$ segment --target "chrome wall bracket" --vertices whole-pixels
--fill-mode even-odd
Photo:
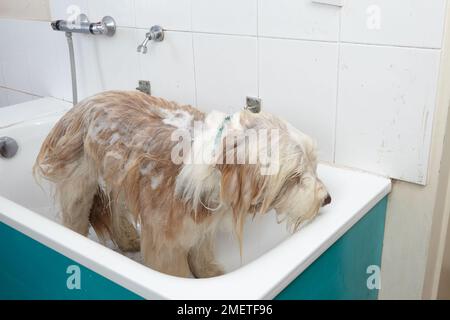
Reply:
[[[252,97],[246,97],[246,105],[245,109],[246,109],[254,113],[259,113],[261,110],[261,100],[260,98]]]
[[[138,88],[137,86],[136,90],[140,91],[149,95],[151,95],[151,85],[150,81],[144,80],[139,80],[138,84]]]

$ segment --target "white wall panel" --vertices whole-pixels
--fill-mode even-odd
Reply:
[[[439,51],[424,49],[382,47],[346,44],[342,46],[341,51],[336,146],[336,163],[372,171],[399,179],[422,184],[426,183],[428,159],[432,127],[433,113],[435,108],[436,90],[439,62]]]
[[[443,31],[446,9],[446,0],[351,0],[347,0],[342,10],[342,41],[373,44],[381,44],[401,46],[440,48],[442,43]]]
[[[271,112],[287,120],[296,127],[314,138],[318,142],[320,160],[333,161],[336,99],[338,58],[338,45],[331,43],[323,43],[307,41],[271,39],[260,39],[260,56],[259,73],[260,95],[262,99],[264,110]]]

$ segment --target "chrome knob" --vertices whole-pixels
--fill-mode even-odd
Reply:
[[[14,157],[16,154],[18,150],[18,146],[17,142],[13,139],[9,137],[0,137],[0,157],[8,159]]]

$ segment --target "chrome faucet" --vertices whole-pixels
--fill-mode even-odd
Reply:
[[[143,54],[146,54],[148,50],[147,47],[148,42],[152,40],[153,41],[159,42],[163,41],[164,37],[164,32],[162,27],[158,25],[155,25],[150,28],[150,31],[146,33],[146,37],[142,43],[137,48],[137,52],[139,52]]]

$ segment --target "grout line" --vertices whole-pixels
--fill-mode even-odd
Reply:
[[[333,145],[333,149],[332,154],[333,164],[337,163],[336,162],[337,137],[338,117],[339,96],[340,84],[340,76],[341,54],[341,48],[342,42],[340,41],[341,39],[342,23],[342,11],[340,11],[339,16],[338,36],[337,61],[336,85],[335,107],[334,114],[334,122]]]
[[[276,36],[271,36],[255,34],[242,34],[224,33],[201,31],[179,30],[171,29],[164,29],[165,31],[174,32],[200,34],[212,35],[223,36],[246,37],[265,39],[282,40],[302,41],[307,42],[327,43],[336,44],[348,44],[366,46],[380,47],[399,48],[419,49],[426,50],[441,50],[441,47],[425,47],[406,45],[387,44],[377,43],[367,43],[355,41],[341,41],[340,39],[336,40],[324,40],[303,38],[299,38]],[[133,27],[120,26],[117,28],[133,28]],[[148,30],[148,28],[140,28],[134,28],[136,29]]]
[[[198,34],[221,35],[227,36],[246,37],[251,37],[264,39],[285,40],[289,40],[311,42],[325,43],[348,44],[379,47],[400,48],[420,49],[425,50],[441,50],[443,46],[439,47],[425,47],[406,45],[385,44],[379,43],[367,43],[355,41],[345,41],[323,40],[303,38],[284,37],[278,36],[267,36],[246,34],[242,34],[222,33],[202,31],[185,30],[167,29],[163,29],[166,31],[171,32],[194,33]],[[124,26],[118,25],[117,28],[132,29],[148,30],[149,28],[129,26]],[[12,19],[0,18],[0,20],[18,20],[16,19]],[[30,19],[26,19],[27,22]]]
[[[21,90],[5,86],[0,86],[1,89],[3,89],[12,91],[28,95],[38,97],[45,97],[37,94],[36,94]]]
[[[194,83],[194,107],[197,107],[198,105],[198,100],[197,102],[198,96],[197,90],[198,92],[197,85],[197,73],[195,59],[194,39],[194,33],[191,31],[188,32],[191,33],[191,42],[192,52],[192,56]],[[190,28],[192,31],[192,1],[190,1]]]
[[[257,69],[256,73],[257,79],[257,96],[260,100],[261,99],[260,94],[260,46],[259,27],[259,0],[256,0],[256,31],[257,51],[257,55],[256,59],[257,63]]]

